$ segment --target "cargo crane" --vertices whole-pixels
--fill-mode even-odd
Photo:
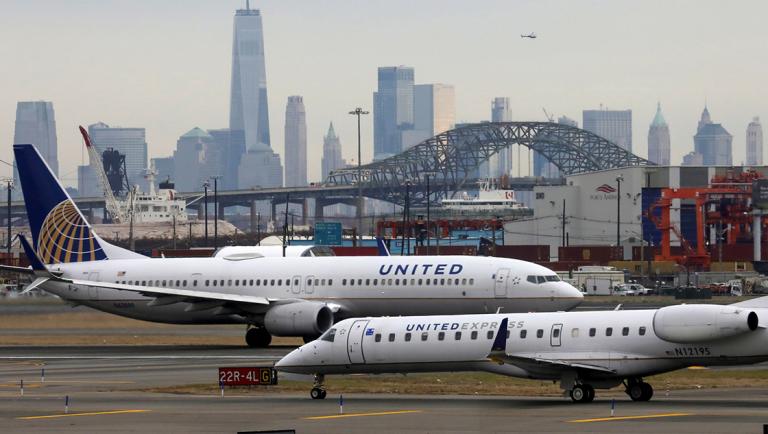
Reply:
[[[86,148],[89,154],[89,158],[90,164],[93,168],[97,176],[102,187],[105,200],[105,204],[107,211],[115,223],[125,222],[125,217],[122,213],[113,193],[112,189],[104,169],[101,158],[97,149],[92,144],[88,132],[81,126],[78,127],[84,140]]]
[[[752,183],[763,176],[757,172],[751,170],[739,173],[728,171],[725,176],[714,176],[709,187],[662,188],[661,197],[645,211],[645,215],[661,232],[661,252],[654,257],[658,261],[674,261],[688,269],[705,270],[710,267],[711,257],[705,246],[704,239],[708,225],[716,225],[729,228],[726,242],[730,245],[751,236],[751,210]],[[671,222],[670,213],[673,199],[694,200],[695,204],[696,230],[696,243],[695,247],[682,235],[682,231]],[[683,254],[673,255],[671,249],[671,231],[679,240],[683,249]],[[656,215],[656,209],[661,210],[660,215]]]

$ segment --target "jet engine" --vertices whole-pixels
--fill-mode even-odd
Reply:
[[[678,305],[661,308],[654,314],[653,325],[654,331],[658,337],[669,342],[682,343],[698,343],[735,336],[756,330],[758,326],[758,317],[755,312],[745,309],[732,306],[700,305]]]
[[[264,324],[267,330],[271,335],[280,336],[317,336],[323,333],[333,325],[333,313],[329,307],[322,303],[304,301],[292,303],[277,305],[268,310],[264,319]]]

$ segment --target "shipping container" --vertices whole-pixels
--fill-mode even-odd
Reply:
[[[378,256],[378,247],[348,247],[334,246],[330,248],[334,251],[335,256]]]
[[[558,248],[559,261],[585,261],[600,264],[607,264],[607,262],[617,260],[623,260],[623,246],[567,246]]]
[[[548,262],[550,259],[550,245],[500,245],[495,248],[495,256],[500,257],[517,259],[532,262]]]
[[[450,255],[477,256],[477,246],[441,246],[439,247],[432,245],[427,248],[427,246],[416,246],[416,255],[438,255],[443,256]]]

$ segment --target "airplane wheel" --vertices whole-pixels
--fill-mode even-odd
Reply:
[[[247,345],[252,348],[264,348],[269,346],[273,337],[267,332],[265,328],[258,328],[254,327],[247,330],[245,338]]]
[[[570,396],[573,401],[577,403],[584,403],[589,402],[588,398],[590,395],[589,389],[591,389],[591,387],[583,385],[576,385],[570,392]]]
[[[316,387],[311,389],[310,395],[312,399],[325,399],[327,392],[324,390]]]
[[[652,386],[648,383],[642,382],[644,383],[639,383],[641,384],[642,396],[640,400],[641,401],[648,401],[652,398],[654,391]]]
[[[594,400],[595,396],[595,391],[593,387],[589,385],[582,386],[586,388],[587,395],[586,398],[583,402],[588,403],[592,402]]]
[[[626,392],[630,397],[634,401],[640,401],[638,402],[649,401],[652,397],[654,392],[651,385],[642,381],[631,381],[628,386]]]

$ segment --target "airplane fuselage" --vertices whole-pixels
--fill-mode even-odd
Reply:
[[[475,313],[544,311],[567,310],[581,302],[581,293],[566,282],[536,279],[540,276],[554,276],[550,270],[527,262],[508,259],[458,256],[437,257],[326,257],[304,258],[258,258],[242,260],[230,260],[219,258],[165,258],[97,261],[51,265],[51,272],[61,272],[63,278],[162,288],[176,288],[232,294],[257,295],[271,300],[298,299],[323,302],[335,307],[335,320],[353,316],[407,315]],[[254,308],[252,317],[228,313],[224,310],[202,309],[182,300],[158,304],[156,296],[147,296],[131,291],[51,281],[42,285],[44,289],[69,301],[127,317],[151,321],[171,323],[251,323],[263,313]]]

